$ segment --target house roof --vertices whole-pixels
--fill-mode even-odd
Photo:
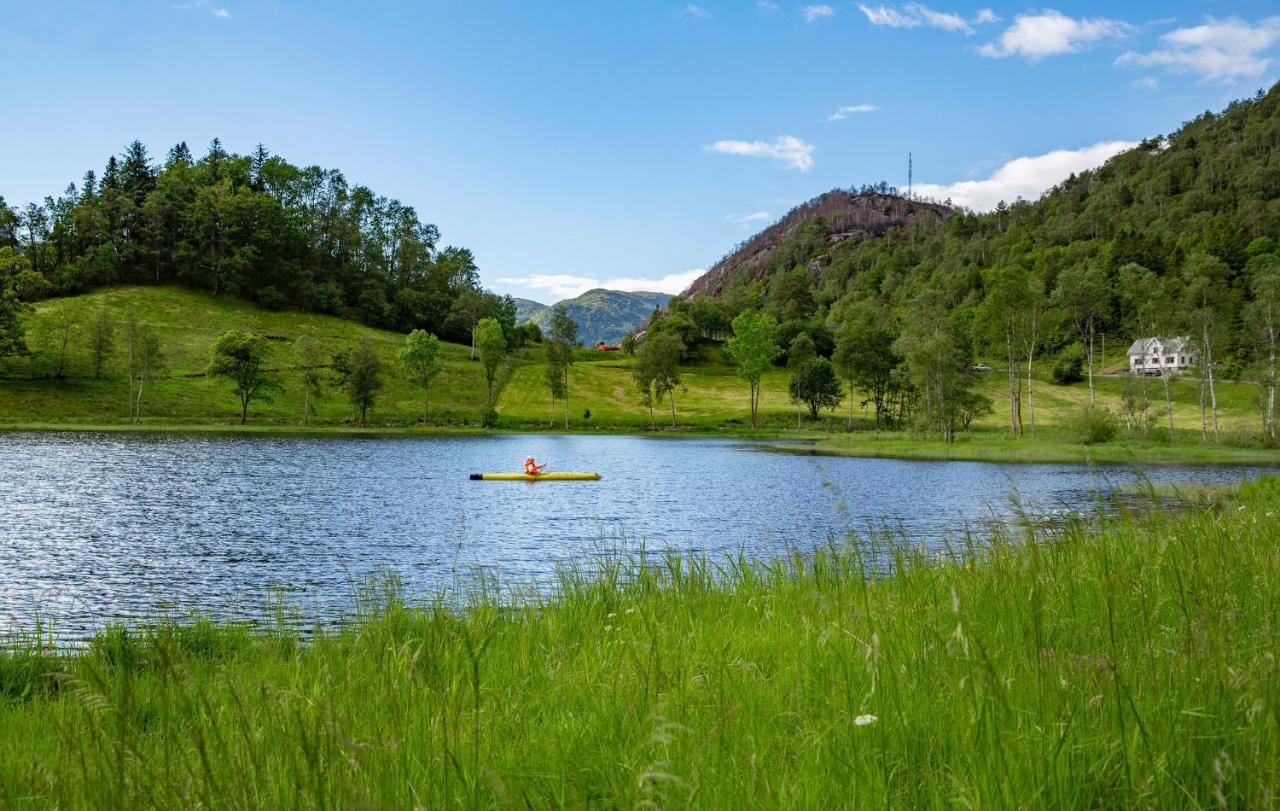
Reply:
[[[1173,336],[1171,337],[1148,337],[1135,340],[1128,350],[1128,356],[1145,355],[1152,349],[1152,345],[1158,343],[1162,352],[1181,353],[1190,343],[1190,336]]]

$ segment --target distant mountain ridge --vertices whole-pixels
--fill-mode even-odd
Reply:
[[[561,301],[569,315],[579,327],[579,340],[588,347],[598,342],[616,343],[650,317],[655,309],[664,306],[672,298],[669,294],[653,292],[634,292],[599,289],[592,289],[576,297]],[[545,330],[549,324],[553,305],[546,305],[527,299],[516,298],[517,323],[535,323]]]

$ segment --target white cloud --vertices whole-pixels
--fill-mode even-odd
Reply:
[[[830,17],[835,16],[835,11],[831,6],[823,4],[805,6],[802,10],[802,15],[806,23],[812,23],[821,18]]]
[[[191,0],[188,2],[172,5],[172,9],[176,11],[191,11],[201,9],[206,9],[214,16],[223,19],[228,19],[232,16],[228,9],[221,7],[209,7],[208,0]]]
[[[933,184],[915,184],[915,192],[919,195],[939,200],[951,199],[954,203],[980,211],[993,209],[999,201],[1013,202],[1019,197],[1029,200],[1036,200],[1046,191],[1073,174],[1097,167],[1116,154],[1135,147],[1138,143],[1127,141],[1107,141],[1077,150],[1056,150],[1043,155],[1017,158],[1004,163],[987,180],[963,181],[947,185]]]
[[[999,17],[990,9],[981,9],[971,21],[956,13],[937,11],[917,2],[909,2],[900,10],[894,6],[883,5],[874,7],[859,3],[858,8],[873,25],[895,28],[914,28],[923,26],[970,35],[974,33],[973,25],[981,25],[999,21]]]
[[[880,110],[878,106],[873,104],[858,104],[860,105],[845,106],[839,107],[827,120],[830,122],[844,120],[852,115],[872,112]]]
[[[779,10],[779,6],[770,0],[757,0],[757,9],[764,11],[774,12]]]
[[[709,11],[700,5],[692,4],[687,4],[679,14],[679,16],[692,19],[708,19],[714,17]]]
[[[1205,81],[1234,82],[1244,78],[1257,79],[1265,73],[1274,60],[1261,54],[1280,42],[1280,16],[1273,16],[1251,24],[1234,17],[1222,21],[1209,17],[1203,25],[1177,29],[1163,35],[1161,41],[1165,47],[1147,53],[1127,52],[1116,59],[1117,65],[1164,66],[1177,73],[1193,73]]]
[[[722,154],[767,158],[776,160],[791,168],[806,172],[814,165],[812,154],[814,147],[801,139],[788,135],[782,135],[772,142],[731,140],[719,140],[705,148],[710,151]]]
[[[725,218],[731,222],[744,226],[749,226],[758,223],[768,222],[772,219],[772,215],[766,211],[759,211],[739,216],[730,215]]]
[[[1150,76],[1144,76],[1133,81],[1132,86],[1139,89],[1143,89],[1154,90],[1159,88],[1159,81],[1156,77]]]
[[[575,297],[590,290],[599,288],[635,292],[660,292],[674,295],[680,293],[705,272],[705,268],[695,268],[684,272],[669,274],[657,279],[650,279],[634,277],[616,277],[604,279],[566,274],[534,274],[529,276],[499,278],[498,283],[534,290],[547,292],[560,299]]]
[[[1117,39],[1129,35],[1136,29],[1126,22],[1101,17],[1074,19],[1051,9],[1042,13],[1016,16],[1014,24],[1007,28],[995,42],[985,44],[977,50],[983,56],[997,58],[1020,55],[1033,63],[1045,57],[1075,52],[1105,39]]]

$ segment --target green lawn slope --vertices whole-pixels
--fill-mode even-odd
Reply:
[[[129,311],[158,331],[168,363],[162,378],[147,386],[141,428],[238,429],[238,402],[229,382],[204,376],[211,343],[224,331],[243,328],[268,337],[280,390],[251,406],[247,430],[302,430],[302,389],[293,344],[303,334],[315,337],[330,354],[365,340],[384,360],[387,385],[369,415],[369,430],[421,431],[421,391],[408,382],[395,356],[404,336],[338,318],[287,311],[270,311],[233,299],[171,287],[118,287],[70,298],[47,300],[25,315],[33,357],[0,360],[0,427],[129,427],[122,338],[101,379],[91,377],[88,325],[99,308],[106,308],[121,328]],[[1155,428],[1141,439],[1124,433],[1114,442],[1088,447],[1078,444],[1063,426],[1089,402],[1087,385],[1058,386],[1048,381],[1048,368],[1038,369],[1035,385],[1037,437],[1011,441],[1007,436],[1008,408],[1004,375],[998,370],[983,374],[980,385],[995,407],[950,445],[906,432],[877,432],[860,399],[854,402],[854,431],[847,431],[847,405],[812,422],[787,398],[787,370],[778,367],[765,375],[758,429],[751,429],[747,387],[714,345],[687,362],[676,397],[675,429],[667,401],[654,410],[653,419],[661,433],[702,433],[815,439],[820,451],[855,455],[1035,461],[1171,461],[1277,463],[1280,453],[1252,446],[1258,427],[1256,388],[1224,380],[1218,388],[1223,445],[1201,442],[1198,388],[1191,378],[1173,383],[1176,442],[1168,442],[1165,431],[1163,389],[1159,380],[1146,381]],[[622,353],[579,350],[570,376],[569,431],[629,432],[650,431],[650,414],[640,401],[632,379],[634,359]],[[499,375],[499,429],[519,431],[564,430],[564,403],[550,403],[541,348],[518,349]],[[432,387],[430,430],[477,430],[485,398],[483,371],[464,346],[444,344],[445,369]],[[349,430],[353,415],[344,393],[329,386],[317,403],[308,430]],[[73,337],[63,378],[53,379],[55,356],[47,324],[68,313],[82,326]],[[1096,380],[1099,404],[1121,413],[1125,393],[1141,394],[1141,380],[1099,376]],[[1122,347],[1108,354],[1106,368],[1123,369]]]
[[[271,339],[270,367],[279,369],[280,390],[273,392],[271,402],[256,401],[250,407],[250,422],[258,425],[301,426],[303,389],[295,368],[294,341],[303,334],[316,338],[330,355],[361,341],[368,342],[383,360],[387,385],[369,416],[373,425],[409,426],[422,418],[422,392],[407,382],[395,357],[404,336],[334,317],[286,311],[268,311],[231,298],[210,296],[177,287],[118,287],[75,297],[40,302],[26,317],[33,358],[0,360],[0,425],[122,425],[129,422],[122,329],[127,312],[156,329],[168,364],[163,376],[144,393],[142,425],[233,425],[239,422],[238,402],[230,382],[203,376],[212,342],[226,330],[246,329]],[[445,367],[432,388],[432,419],[443,424],[476,423],[485,398],[485,382],[479,363],[468,360],[469,348],[444,344]],[[51,379],[50,339],[42,330],[49,315],[72,312],[84,326],[73,339],[64,379]],[[94,313],[105,306],[117,324],[117,351],[100,380],[92,378],[88,328]],[[317,426],[336,426],[351,421],[351,408],[342,392],[329,387],[321,397],[310,423]]]

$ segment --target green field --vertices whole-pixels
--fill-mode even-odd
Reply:
[[[459,611],[439,603],[408,605],[388,586],[346,630],[303,638],[289,631],[196,623],[107,630],[78,656],[19,639],[0,658],[0,806],[13,808],[236,807],[374,808],[513,807],[1194,807],[1270,807],[1280,789],[1280,545],[1280,479],[1265,479],[1230,494],[1199,494],[1200,508],[1184,512],[1162,509],[1052,528],[1032,521],[1012,536],[958,539],[958,559],[927,556],[909,539],[862,539],[818,554],[763,563],[672,558],[624,563],[594,575],[566,573],[547,600],[480,597]],[[893,574],[868,576],[866,554],[891,554]]]
[[[168,363],[163,377],[149,385],[143,401],[143,426],[233,426],[239,423],[238,401],[229,382],[203,376],[213,341],[226,330],[243,329],[269,337],[272,350],[267,364],[280,370],[281,389],[273,394],[272,401],[251,404],[250,421],[258,425],[302,427],[302,393],[292,343],[303,334],[312,335],[331,354],[360,341],[370,342],[385,363],[387,386],[369,417],[374,426],[410,426],[422,418],[422,394],[406,381],[394,356],[404,337],[334,317],[264,310],[236,300],[167,287],[120,287],[75,297],[42,302],[26,318],[33,358],[0,360],[0,425],[120,425],[129,423],[122,327],[128,310],[157,331]],[[432,391],[432,419],[445,425],[476,421],[485,398],[484,376],[479,364],[468,360],[469,348],[445,344],[446,365]],[[40,326],[48,314],[71,310],[85,326],[74,340],[64,379],[48,379],[52,359]],[[93,379],[88,344],[89,320],[101,306],[109,309],[117,325],[117,354],[101,379]],[[330,389],[321,397],[310,423],[319,426],[339,426],[352,420],[351,408],[342,392]]]
[[[305,333],[318,339],[332,353],[361,340],[371,343],[385,362],[387,386],[369,415],[369,432],[477,430],[486,394],[482,369],[463,346],[445,345],[446,369],[433,386],[430,423],[421,426],[421,392],[408,383],[394,356],[404,337],[333,317],[263,310],[235,300],[167,287],[125,287],[43,302],[26,317],[33,358],[0,360],[0,427],[70,428],[75,427],[274,431],[303,430],[302,393],[292,342]],[[1280,454],[1250,447],[1258,431],[1257,392],[1252,386],[1226,381],[1219,386],[1223,447],[1206,446],[1199,437],[1198,384],[1188,378],[1173,382],[1177,440],[1170,444],[1164,432],[1163,391],[1158,379],[1147,382],[1154,428],[1145,438],[1123,435],[1114,442],[1087,448],[1074,442],[1060,427],[1089,401],[1086,385],[1054,386],[1043,369],[1035,385],[1037,437],[1017,440],[1007,438],[1008,405],[1003,374],[995,371],[983,376],[981,386],[996,408],[952,445],[902,432],[874,433],[869,413],[855,402],[854,431],[848,432],[845,406],[815,422],[798,418],[797,408],[786,396],[787,371],[779,367],[765,377],[758,430],[750,427],[747,388],[714,346],[688,362],[676,398],[676,428],[666,402],[655,410],[654,419],[660,432],[815,438],[819,450],[860,455],[972,458],[1012,461],[1170,461],[1275,462]],[[649,430],[650,415],[640,402],[630,375],[633,359],[621,354],[581,350],[570,376],[569,431],[636,432]],[[101,380],[91,377],[87,327],[96,310],[107,307],[120,326],[129,310],[158,331],[169,362],[163,377],[147,387],[140,423],[130,425],[121,347]],[[229,383],[202,375],[213,339],[228,329],[247,329],[269,337],[281,387],[270,402],[254,402],[247,428],[239,429],[237,401]],[[563,430],[563,403],[556,404],[553,418],[540,348],[519,349],[500,375],[499,430],[517,431]],[[83,327],[73,339],[63,379],[51,379],[55,357],[44,329],[53,314],[73,312]],[[327,389],[306,431],[351,431],[352,411],[342,391]],[[1101,376],[1096,380],[1101,404],[1120,412],[1126,385],[1136,392],[1143,383]],[[1107,367],[1123,369],[1122,346],[1108,354]]]

